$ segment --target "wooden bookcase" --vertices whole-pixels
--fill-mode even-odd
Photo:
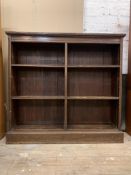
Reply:
[[[9,41],[9,106],[7,122],[7,143],[98,143],[105,142],[109,143],[118,142],[123,142],[123,133],[121,130],[121,74],[122,47],[124,34],[60,34],[38,33],[7,32]]]

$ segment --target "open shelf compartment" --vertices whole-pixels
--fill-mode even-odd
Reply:
[[[64,96],[64,70],[60,69],[47,69],[39,68],[37,69],[33,68],[27,69],[29,68],[19,68],[12,71],[12,96],[59,96]]]
[[[13,43],[13,47],[12,45],[13,50],[12,55],[12,64],[23,64],[39,65],[60,66],[64,65],[64,44],[58,43],[24,43],[16,42],[18,43]]]
[[[68,128],[87,129],[93,129],[97,128],[98,129],[102,129],[117,128],[118,114],[118,104],[119,104],[117,100],[116,101],[104,100],[105,101],[101,100],[68,100],[68,117],[67,121],[68,125],[67,124]]]
[[[14,127],[23,126],[32,126],[32,127],[36,125],[37,127],[41,128],[41,126],[45,129],[53,129],[64,128],[64,100],[17,100],[13,100],[12,104],[13,118],[14,124],[13,122]]]
[[[69,70],[68,71],[68,94],[69,98],[71,96],[84,96],[82,97],[90,96],[94,97],[93,96],[118,97],[119,95],[119,72],[118,70],[114,70],[104,69],[105,70],[99,69],[93,69],[95,70],[89,69],[71,69]]]
[[[78,43],[80,44],[75,43],[77,44],[68,44],[68,66],[75,66],[82,67],[82,65],[86,67],[86,65],[90,66],[101,65],[109,66],[110,65],[115,66],[120,65],[119,48],[120,50],[119,45],[113,44],[89,44],[83,43],[85,44]]]

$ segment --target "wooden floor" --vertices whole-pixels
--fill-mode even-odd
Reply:
[[[15,145],[5,145],[5,139],[0,141],[0,175],[131,175],[131,138],[125,133],[125,140],[124,144],[53,144],[41,144],[35,145],[37,144]]]

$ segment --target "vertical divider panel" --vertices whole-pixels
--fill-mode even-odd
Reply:
[[[118,114],[119,118],[118,116],[118,123],[117,121],[118,125],[118,129],[121,130],[122,124],[122,120],[121,122],[122,118],[121,114],[122,115],[121,113],[122,111],[121,112],[122,104],[122,64],[123,50],[123,39],[121,39],[120,46],[119,56],[120,62],[119,79],[118,77],[119,81],[119,85],[118,83],[119,91],[119,110]]]
[[[68,46],[66,42],[65,45],[65,67],[64,71],[65,69],[64,75],[65,73],[65,83],[64,81],[65,85],[65,95],[64,93],[65,97],[64,108],[64,129],[67,129],[67,64],[68,50]]]
[[[8,107],[8,111],[7,112],[8,118],[6,128],[8,132],[12,127],[12,102],[11,97],[12,93],[11,95],[12,83],[11,84],[12,75],[12,71],[11,67],[12,59],[12,45],[11,36],[9,36],[8,41],[8,105],[7,103]]]

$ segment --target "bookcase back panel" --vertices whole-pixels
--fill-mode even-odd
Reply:
[[[14,78],[15,80],[13,81],[12,94],[15,95],[36,95],[41,96],[39,95],[46,96],[57,96],[64,95],[64,71],[61,69],[56,69],[30,68],[31,69],[26,68],[23,68],[19,69],[15,69],[14,74]]]
[[[15,111],[14,117],[16,121],[16,125],[47,125],[50,127],[48,128],[58,125],[62,127],[63,127],[64,117],[64,101],[62,100],[51,100],[53,101],[45,100],[20,100],[14,102],[13,107]]]
[[[46,65],[50,64],[61,65],[63,64],[64,66],[64,44],[53,43],[47,44],[49,43],[15,43],[13,46],[13,52],[12,59],[12,63],[17,64],[48,64]]]
[[[118,76],[117,72],[109,69],[102,70],[100,69],[90,70],[92,69],[70,69],[68,73],[68,95],[71,96],[118,96]]]
[[[91,100],[87,101],[71,100],[68,103],[68,124],[71,125],[75,124],[77,125],[84,124],[82,125],[95,124],[114,124],[114,126],[117,118],[118,106],[118,105],[116,101],[115,102],[107,101],[97,100],[93,101]]]
[[[112,45],[94,44],[69,44],[68,47],[68,65],[116,65],[120,63],[119,56],[118,57],[119,46],[117,45]]]

